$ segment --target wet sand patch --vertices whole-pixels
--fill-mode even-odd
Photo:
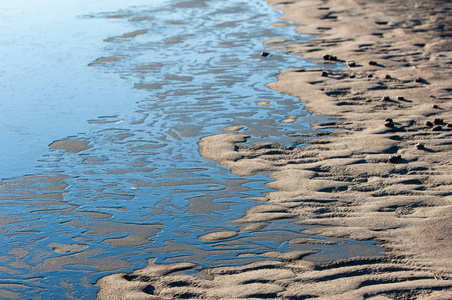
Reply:
[[[234,125],[236,126],[230,126],[223,129],[223,131],[232,132],[240,131],[240,130],[244,129],[244,127],[239,125]]]
[[[87,248],[88,247],[87,245],[73,244],[65,244],[53,242],[46,245],[49,247],[55,252],[64,254],[72,252],[80,251]]]
[[[79,153],[83,151],[87,150],[91,148],[87,142],[83,140],[77,139],[64,139],[66,140],[61,140],[55,141],[48,146],[51,148],[57,150],[65,150],[66,152],[73,153]]]
[[[122,34],[124,35],[113,37],[111,37],[104,40],[106,42],[110,42],[114,41],[118,39],[122,39],[133,38],[140,35],[147,34],[148,32],[148,30],[138,30],[133,32]]]
[[[269,101],[258,101],[255,103],[259,106],[263,106],[272,108],[274,106],[272,105],[271,105]]]
[[[214,232],[203,235],[198,238],[202,241],[215,241],[227,239],[235,237],[239,234],[238,233],[234,231],[217,231],[219,232]]]
[[[88,66],[95,66],[97,65],[109,63],[118,61],[124,57],[121,56],[115,56],[111,57],[101,57],[92,62],[93,63],[88,64]]]

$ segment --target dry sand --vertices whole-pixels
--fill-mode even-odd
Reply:
[[[201,155],[231,169],[233,173],[245,176],[261,171],[271,171],[271,178],[276,180],[268,185],[275,190],[261,199],[272,206],[252,208],[239,222],[252,220],[257,224],[242,230],[257,230],[261,222],[296,215],[303,224],[329,225],[307,232],[314,235],[380,241],[388,250],[382,258],[363,258],[327,263],[314,263],[300,259],[310,253],[267,253],[281,261],[264,261],[240,267],[223,267],[204,270],[197,276],[187,275],[180,271],[199,267],[190,263],[159,265],[149,262],[148,267],[130,274],[116,274],[99,279],[99,297],[105,299],[174,299],[189,298],[212,299],[270,298],[285,299],[452,299],[452,141],[452,110],[452,53],[452,3],[447,0],[342,0],[296,0],[287,2],[269,0],[270,5],[285,4],[276,8],[285,12],[283,18],[301,25],[298,32],[318,35],[307,44],[286,45],[286,51],[323,62],[323,54],[334,55],[343,65],[352,60],[357,64],[339,71],[305,70],[298,69],[282,71],[277,80],[268,87],[300,98],[314,114],[335,116],[340,121],[316,124],[316,128],[340,128],[331,132],[314,134],[315,138],[302,147],[283,147],[277,144],[241,145],[248,136],[230,131],[205,138],[199,143]],[[308,239],[294,243],[312,243]],[[215,235],[203,237],[210,241]],[[217,236],[232,236],[229,232]]]

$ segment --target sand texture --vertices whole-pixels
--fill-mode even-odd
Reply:
[[[70,153],[78,153],[91,148],[86,141],[81,140],[77,139],[64,139],[66,140],[61,140],[55,141],[48,146],[51,148],[57,150],[64,150]]]
[[[287,52],[316,60],[323,66],[333,63],[344,64],[345,68],[338,71],[315,69],[296,69],[282,71],[270,88],[295,96],[306,102],[306,108],[314,114],[334,116],[337,121],[313,125],[320,129],[336,129],[312,134],[314,138],[301,147],[288,147],[274,143],[245,146],[248,135],[232,131],[241,124],[233,124],[222,133],[202,139],[199,144],[201,155],[231,169],[234,174],[247,177],[261,171],[270,172],[273,181],[269,185],[274,191],[266,194],[262,201],[270,205],[253,207],[237,223],[253,222],[256,231],[264,222],[296,216],[301,224],[324,225],[307,233],[318,236],[380,241],[388,251],[381,258],[359,258],[327,263],[315,263],[301,259],[311,253],[266,253],[280,261],[263,261],[239,267],[221,267],[203,270],[196,275],[185,274],[180,270],[197,269],[197,265],[189,263],[159,265],[149,261],[148,267],[130,274],[116,274],[99,279],[99,298],[106,299],[266,299],[452,299],[452,127],[452,2],[445,0],[387,0],[303,0],[285,1],[269,0],[270,5],[285,4],[277,7],[285,13],[283,17],[300,25],[298,32],[316,35],[308,44],[287,44]],[[314,243],[307,238],[290,243]],[[217,237],[213,235],[203,237],[209,241]],[[227,238],[235,233],[225,232]],[[289,121],[297,116],[288,116]]]

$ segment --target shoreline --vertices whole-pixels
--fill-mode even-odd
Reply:
[[[377,299],[448,299],[452,297],[452,264],[449,260],[452,255],[452,182],[450,157],[452,152],[451,104],[452,71],[448,67],[452,62],[451,18],[447,13],[452,7],[447,1],[388,1],[383,4],[375,0],[324,1],[316,0],[286,2],[269,0],[270,5],[285,4],[274,8],[284,11],[282,18],[302,24],[296,32],[316,35],[309,43],[287,45],[285,51],[325,63],[322,57],[326,53],[336,56],[339,62],[346,65],[352,59],[357,65],[338,71],[297,69],[281,71],[277,81],[266,85],[273,89],[299,98],[306,103],[304,108],[314,114],[332,116],[341,121],[317,124],[312,128],[335,128],[333,132],[313,134],[315,138],[302,147],[285,147],[275,144],[244,146],[239,144],[246,140],[246,134],[230,132],[204,138],[199,143],[201,155],[231,169],[234,174],[248,176],[260,171],[271,172],[272,182],[267,185],[275,191],[265,194],[266,210],[259,206],[248,211],[242,219],[255,222],[257,231],[260,222],[297,215],[301,224],[329,226],[304,232],[318,236],[380,241],[389,251],[381,258],[359,258],[327,263],[312,263],[301,258],[309,253],[271,253],[281,261],[264,261],[239,267],[218,267],[201,271],[202,275],[194,276],[178,272],[198,268],[192,263],[157,265],[150,261],[148,266],[129,275],[113,274],[99,280],[99,297],[107,299],[173,299],[177,298],[208,299],[272,298],[285,299],[359,299],[373,297]]]
[[[306,108],[315,114],[332,115],[345,121],[325,125],[341,129],[328,136],[317,139],[304,149],[322,151],[322,161],[314,166],[323,173],[315,176],[330,180],[334,178],[347,185],[346,197],[355,196],[358,207],[341,217],[315,215],[302,223],[338,226],[334,229],[315,232],[324,235],[345,235],[355,239],[377,239],[392,249],[394,254],[410,257],[413,263],[425,264],[425,259],[430,260],[437,271],[451,274],[452,264],[446,260],[452,256],[452,244],[445,241],[451,230],[451,190],[450,163],[452,128],[447,123],[452,123],[450,86],[452,82],[450,68],[452,43],[446,8],[452,8],[446,1],[418,1],[414,2],[388,1],[383,5],[377,1],[364,1],[356,0],[342,5],[332,1],[335,9],[327,9],[324,1],[301,1],[283,6],[284,18],[300,22],[304,21],[312,25],[299,27],[298,33],[311,33],[321,27],[321,35],[310,43],[291,47],[287,50],[304,54],[304,58],[318,58],[329,51],[344,62],[355,61],[357,66],[329,73],[325,78],[317,73],[288,70],[281,72],[277,82],[269,83],[268,87],[306,100]],[[413,250],[418,243],[429,245],[429,254],[423,249]],[[270,186],[284,191],[279,178]],[[367,218],[377,218],[373,225],[368,224],[360,225],[360,220],[369,222]],[[400,155],[400,159],[394,163],[389,162],[391,157]],[[370,229],[374,232],[363,234],[361,230]],[[426,227],[430,229],[421,236]],[[305,166],[299,169],[313,169]],[[350,228],[343,232],[343,226]],[[389,118],[393,125],[386,123]],[[279,1],[269,1],[273,5]]]

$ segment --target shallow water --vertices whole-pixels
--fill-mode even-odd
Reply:
[[[184,1],[66,1],[64,5],[51,0],[45,0],[45,5],[11,5],[0,10],[3,20],[1,25],[16,28],[3,37],[0,58],[11,57],[2,74],[2,111],[7,111],[1,123],[1,175],[4,179],[1,186],[0,293],[3,297],[40,298],[64,297],[69,298],[95,298],[96,288],[92,286],[102,275],[144,267],[148,258],[155,258],[158,263],[185,261],[195,262],[202,267],[242,264],[264,259],[262,253],[270,251],[320,250],[306,259],[321,261],[365,255],[380,255],[381,249],[369,243],[330,239],[334,244],[310,244],[288,245],[288,239],[308,236],[300,231],[308,227],[294,224],[290,219],[271,222],[261,230],[239,233],[236,237],[216,242],[202,242],[198,238],[206,233],[225,230],[238,231],[239,225],[233,221],[243,216],[248,208],[262,203],[247,199],[270,191],[265,185],[270,179],[263,174],[245,178],[233,175],[226,169],[199,156],[197,144],[202,137],[220,133],[227,126],[238,125],[251,137],[249,142],[277,141],[284,145],[300,145],[289,133],[310,132],[310,122],[321,122],[323,118],[309,116],[298,99],[271,90],[266,87],[282,69],[320,66],[273,48],[267,49],[263,42],[278,38],[286,38],[286,43],[302,42],[309,37],[296,34],[294,25],[277,19],[280,14],[261,0],[243,1],[198,0]],[[86,142],[91,148],[76,154],[47,148],[53,141],[63,139]],[[281,122],[290,116],[297,116],[296,122]],[[263,49],[272,53],[268,58],[260,55]]]

